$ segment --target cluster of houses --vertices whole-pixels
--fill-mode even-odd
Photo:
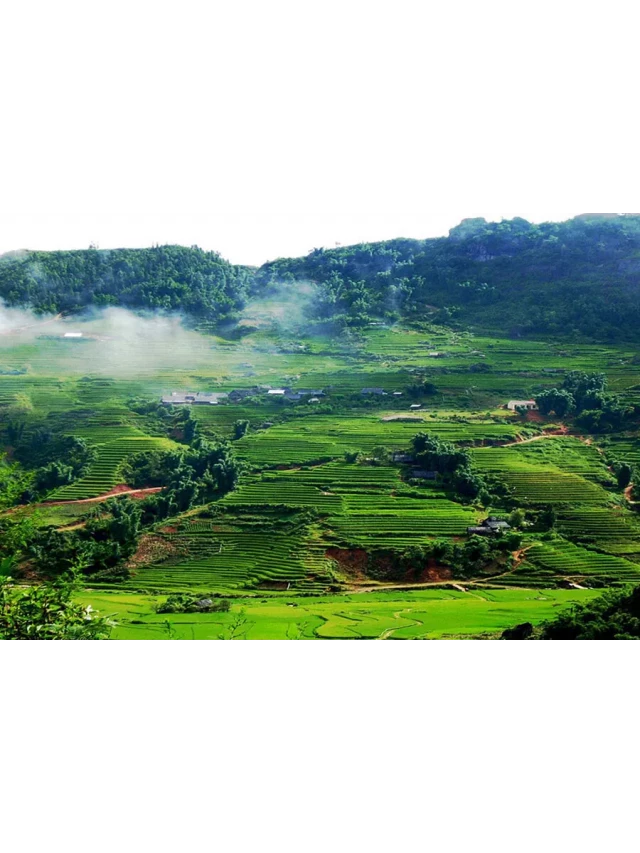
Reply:
[[[253,396],[280,397],[294,402],[306,399],[311,403],[318,403],[324,395],[323,389],[299,389],[295,390],[288,388],[269,389],[262,386],[254,386],[250,388],[232,390],[228,392],[175,392],[161,397],[162,404],[170,406],[175,405],[217,405],[222,399],[227,399],[231,402],[236,403]]]

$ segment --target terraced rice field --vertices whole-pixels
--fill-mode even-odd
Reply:
[[[435,536],[458,536],[466,533],[466,528],[475,524],[478,519],[478,513],[446,500],[410,501],[420,506],[407,508],[407,502],[397,498],[398,507],[373,505],[368,510],[361,505],[356,508],[352,506],[345,515],[332,517],[327,520],[327,525],[337,540],[352,546],[360,546],[401,549],[422,543]]]
[[[567,503],[602,504],[610,500],[607,491],[595,481],[608,479],[613,482],[596,449],[583,445],[576,439],[550,438],[518,446],[497,448],[476,448],[471,451],[474,463],[480,470],[496,474],[511,487],[516,498],[533,503]]]
[[[196,524],[164,537],[170,542],[189,552],[190,556],[138,568],[125,586],[132,588],[168,591],[190,589],[205,591],[246,589],[262,586],[284,588],[294,584],[298,590],[323,591],[330,580],[323,547],[306,541],[296,535],[278,536],[271,532],[254,532],[247,530],[214,530],[212,526]]]
[[[342,500],[340,496],[323,493],[320,489],[295,480],[291,477],[287,478],[283,477],[278,479],[264,480],[259,478],[243,484],[235,491],[227,495],[221,503],[227,506],[235,506],[284,505],[292,507],[306,507],[315,508],[322,512],[340,512],[342,507]]]
[[[588,506],[573,510],[564,509],[559,513],[558,527],[561,532],[573,537],[590,538],[600,541],[605,540],[625,541],[630,539],[638,542],[637,547],[640,551],[640,526],[635,516],[619,507],[600,508]]]
[[[570,543],[559,540],[552,543],[537,543],[527,553],[527,561],[558,576],[595,578],[607,583],[640,583],[640,566],[625,559],[585,549]]]
[[[122,482],[120,471],[122,464],[128,457],[140,452],[169,448],[173,445],[169,440],[149,437],[143,434],[120,438],[113,441],[106,441],[99,443],[98,434],[93,431],[90,443],[95,444],[98,454],[97,459],[90,465],[86,475],[72,484],[60,487],[49,494],[48,500],[77,500],[95,497],[109,491]],[[111,430],[99,433],[104,437],[111,435]],[[88,438],[86,430],[83,435]]]
[[[512,489],[516,498],[533,503],[601,503],[607,500],[607,493],[600,487],[595,485],[576,475],[550,471],[523,471],[521,472],[505,472],[502,477]]]
[[[417,431],[427,431],[446,440],[464,442],[503,441],[515,438],[523,427],[507,423],[502,424],[430,419],[422,421],[383,421],[380,417],[364,416],[357,418],[318,416],[306,418],[294,424],[279,424],[267,430],[247,436],[236,443],[237,453],[253,465],[267,467],[277,465],[298,464],[340,457],[346,452],[371,452],[376,446],[383,446],[391,450],[406,450]]]

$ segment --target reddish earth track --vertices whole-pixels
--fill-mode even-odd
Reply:
[[[142,498],[149,494],[160,492],[162,487],[156,487],[141,489],[131,489],[125,486],[117,486],[110,491],[98,496],[92,498],[66,501],[60,500],[43,501],[40,505],[45,506],[56,506],[72,504],[82,504],[100,502],[107,500],[112,497],[127,495],[133,498]]]

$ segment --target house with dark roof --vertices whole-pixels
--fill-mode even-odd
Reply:
[[[507,408],[512,411],[519,409],[523,409],[528,411],[537,409],[537,405],[535,400],[510,400],[507,404]]]
[[[406,463],[413,462],[414,458],[413,454],[401,451],[397,451],[392,453],[392,461],[398,463]]]
[[[470,535],[482,535],[486,536],[495,535],[499,535],[509,530],[510,526],[507,521],[501,520],[494,516],[491,516],[481,522],[479,526],[468,527],[466,532]]]
[[[433,470],[422,469],[416,468],[411,469],[411,478],[416,479],[420,479],[435,480],[437,476],[437,472]]]
[[[230,402],[238,402],[261,393],[261,389],[257,386],[250,387],[252,388],[235,389],[230,392],[228,396]]]

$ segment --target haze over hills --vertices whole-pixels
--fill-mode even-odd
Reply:
[[[552,335],[587,337],[599,340],[638,340],[640,332],[640,214],[588,214],[560,223],[533,224],[519,218],[492,224],[481,218],[464,220],[445,237],[420,240],[402,238],[331,249],[316,248],[305,257],[277,259],[256,269],[229,263],[214,252],[206,252],[196,247],[164,246],[142,249],[10,252],[0,257],[0,298],[9,306],[28,306],[40,313],[73,313],[86,308],[117,305],[133,309],[176,311],[216,324],[237,320],[245,307],[257,298],[305,296],[301,320],[329,331],[362,327],[375,320],[427,320],[519,336]]]

